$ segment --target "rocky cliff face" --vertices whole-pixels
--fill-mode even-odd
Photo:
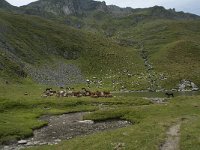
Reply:
[[[87,12],[89,11],[98,10],[103,11],[107,11],[107,7],[105,2],[99,2],[91,0],[39,0],[41,1],[34,2],[26,6],[20,7],[22,8],[27,12],[34,14],[35,14],[36,10],[38,12],[45,12],[50,13],[57,16],[70,15],[82,15]]]
[[[132,14],[137,15],[144,15],[148,17],[150,16],[151,17],[167,19],[194,19],[199,18],[199,16],[191,14],[180,12],[176,12],[175,9],[170,9],[168,10],[163,7],[157,6],[156,6],[149,8],[141,9],[125,8],[121,8],[117,6],[113,5],[108,5],[104,2],[95,1],[91,0],[41,0],[34,2],[20,8],[27,14],[30,14],[44,16],[50,15],[61,16],[71,15],[82,16],[87,16],[88,13],[99,11],[104,12],[108,15],[111,15],[121,17]]]
[[[6,1],[4,0],[0,0],[0,9],[5,9],[9,10],[10,9],[14,9],[15,7],[10,4]]]

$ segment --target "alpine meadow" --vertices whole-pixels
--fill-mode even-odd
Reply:
[[[199,134],[200,126],[200,16],[194,14],[177,11],[173,8],[168,10],[162,6],[157,6],[146,8],[123,8],[113,5],[108,5],[104,2],[89,0],[39,0],[23,6],[16,7],[4,0],[0,0],[0,149],[5,150],[34,149],[43,150],[97,150],[200,150]]]

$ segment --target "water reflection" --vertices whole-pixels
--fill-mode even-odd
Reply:
[[[165,92],[118,92],[120,93],[115,93],[112,95],[119,96],[127,96],[142,97],[149,97],[147,98],[162,97],[160,98],[164,97],[162,98],[166,97]],[[173,92],[175,97],[178,96],[195,96],[200,95],[200,91],[188,91],[190,92],[186,91],[188,92]]]

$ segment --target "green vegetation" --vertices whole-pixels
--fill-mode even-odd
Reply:
[[[184,79],[188,80],[192,80],[194,82],[199,85],[200,81],[199,80],[199,65],[200,58],[198,57],[200,52],[199,41],[200,37],[199,35],[200,31],[198,27],[200,23],[199,21],[178,21],[162,19],[162,20],[147,21],[139,23],[136,27],[130,27],[129,31],[124,31],[115,37],[118,41],[120,37],[128,40],[133,42],[137,42],[143,45],[146,52],[147,52],[149,60],[153,67],[153,70],[155,73],[160,85],[163,87],[168,88],[176,87],[179,82]],[[168,80],[160,80],[160,75],[163,74]],[[136,50],[138,45],[135,45]]]
[[[1,31],[2,43],[7,43],[0,49],[1,67],[1,80],[11,80],[15,82],[21,80],[25,77],[29,77],[26,71],[26,64],[36,67],[43,67],[43,65],[52,65],[58,62],[77,65],[81,70],[85,78],[92,79],[92,77],[96,77],[104,82],[103,89],[118,90],[124,87],[131,90],[141,90],[148,89],[150,85],[147,72],[145,68],[144,61],[140,56],[141,44],[144,46],[144,50],[147,51],[148,58],[153,67],[154,76],[154,80],[157,80],[157,89],[164,88],[170,89],[175,88],[180,81],[184,79],[193,81],[195,84],[200,85],[200,81],[198,77],[199,71],[199,45],[200,33],[199,26],[200,22],[197,20],[188,20],[160,19],[160,16],[154,20],[151,19],[151,13],[147,10],[143,12],[141,11],[132,15],[115,19],[108,15],[102,12],[96,12],[97,15],[91,14],[85,18],[89,25],[91,20],[99,32],[89,33],[85,31],[93,31],[92,27],[87,27],[83,30],[78,30],[63,24],[57,21],[52,21],[33,16],[13,14],[2,11],[0,13]],[[142,14],[147,16],[140,20],[135,22],[131,22],[132,18]],[[108,38],[103,35],[107,32],[113,34]],[[9,53],[5,52],[5,45],[8,49]],[[168,80],[159,80],[165,76]],[[76,21],[77,17],[69,16]],[[95,16],[101,19],[96,22]],[[117,83],[113,88],[113,81]]]
[[[38,5],[42,0],[34,3],[35,7],[31,5],[20,8],[13,7],[3,0],[0,3],[0,144],[4,144],[32,136],[33,130],[41,127],[47,125],[47,122],[42,122],[37,119],[43,115],[57,115],[65,113],[88,111],[93,112],[84,116],[84,119],[99,121],[110,119],[123,119],[134,123],[128,127],[94,134],[82,137],[77,137],[70,140],[64,141],[57,145],[50,146],[35,147],[31,149],[72,149],[76,150],[81,149],[100,149],[114,149],[119,143],[123,143],[122,149],[151,150],[159,149],[160,145],[165,141],[167,129],[172,125],[177,123],[181,123],[180,137],[180,146],[181,150],[198,150],[200,146],[198,131],[200,126],[199,120],[200,110],[200,96],[192,97],[176,97],[172,99],[166,104],[153,104],[150,100],[135,96],[135,97],[124,94],[115,94],[118,96],[111,98],[101,98],[97,99],[89,98],[41,98],[40,96],[46,86],[35,83],[27,70],[31,68],[50,68],[54,70],[57,64],[73,64],[81,71],[81,75],[86,79],[94,81],[90,86],[93,91],[97,90],[101,90],[117,91],[121,89],[136,90],[143,90],[150,89],[151,83],[155,82],[156,89],[170,89],[175,88],[180,81],[184,79],[192,81],[200,87],[200,24],[199,17],[191,14],[179,13],[156,6],[151,8],[130,10],[128,9],[121,9],[114,6],[110,9],[103,3],[99,2],[89,3],[92,1],[76,1],[83,5],[80,10],[75,10],[71,15],[67,15],[57,8],[60,3],[63,8],[62,0],[55,6],[55,0],[51,1],[53,5],[49,5],[43,10],[38,11],[38,7],[44,5]],[[79,90],[87,85],[83,83],[72,86]],[[58,14],[53,15],[47,11],[54,11]],[[149,64],[153,67],[151,69],[147,68]],[[103,9],[109,9],[109,13]],[[97,85],[101,81],[102,86]],[[23,95],[26,91],[29,95]],[[30,14],[38,15],[32,17]],[[90,9],[85,11],[85,7]],[[144,53],[146,58],[142,57]],[[100,10],[96,9],[97,5]],[[100,106],[105,109],[100,109]]]
[[[45,146],[32,149],[90,149],[113,149],[117,143],[124,143],[126,149],[146,149],[148,148],[153,150],[158,149],[160,145],[164,140],[166,136],[166,130],[173,124],[179,122],[181,123],[181,141],[180,143],[181,149],[196,149],[199,144],[197,131],[199,127],[199,119],[200,109],[199,96],[193,97],[178,97],[171,99],[167,105],[157,104],[153,104],[148,100],[141,98],[126,96],[118,96],[114,98],[105,99],[103,98],[98,99],[86,98],[41,98],[40,96],[43,86],[33,85],[4,85],[6,86],[1,86],[0,91],[2,93],[0,97],[0,110],[1,114],[0,123],[0,138],[1,143],[7,143],[14,140],[31,136],[34,128],[35,129],[47,124],[44,122],[38,121],[38,117],[45,114],[52,115],[56,115],[69,112],[90,111],[93,112],[83,117],[86,119],[91,119],[97,121],[112,119],[125,119],[130,121],[134,124],[125,128],[95,134],[84,137],[79,137],[66,141],[54,146]],[[106,109],[99,109],[98,104],[100,104]],[[23,95],[26,90],[30,94],[27,96]]]
[[[128,106],[147,105],[151,103],[147,100],[134,99],[136,100],[132,101],[130,97],[126,98],[101,99],[83,98],[54,98],[56,97],[48,98],[41,98],[40,96],[42,92],[45,88],[44,86],[32,85],[21,86],[19,85],[5,85],[0,87],[0,111],[1,115],[0,122],[0,143],[6,143],[7,141],[14,140],[27,137],[32,135],[32,130],[40,127],[47,124],[45,122],[41,122],[36,119],[42,115],[53,115],[66,113],[71,112],[88,111],[92,111],[97,110],[98,104],[102,104],[110,106],[112,105],[115,106],[115,105]],[[27,97],[23,94],[28,91],[29,95]],[[49,107],[51,109],[45,109]]]
[[[106,118],[110,118],[110,116],[119,118],[127,119],[135,123],[135,124],[129,127],[112,131],[100,133],[92,135],[85,137],[78,137],[74,139],[67,141],[61,143],[61,144],[53,146],[45,146],[31,149],[66,149],[64,148],[73,149],[113,149],[117,143],[124,143],[124,149],[149,149],[153,150],[158,149],[161,144],[166,136],[166,130],[173,124],[179,122],[184,119],[186,119],[186,122],[182,122],[181,135],[181,141],[180,145],[182,150],[191,149],[197,150],[199,146],[197,131],[199,126],[199,118],[198,116],[200,112],[198,107],[199,105],[199,97],[178,97],[170,101],[169,105],[154,105],[135,107],[136,106],[124,107],[119,105],[112,110],[112,105],[109,111],[95,112],[91,115],[85,117],[88,119],[94,119],[101,120]]]
[[[0,12],[0,20],[3,32],[2,35],[3,39],[5,39],[8,50],[9,53],[5,52],[5,48],[2,48],[0,57],[6,60],[1,62],[4,70],[0,72],[5,76],[2,77],[12,80],[14,79],[19,80],[20,75],[12,67],[16,65],[20,66],[22,72],[26,70],[23,66],[27,64],[37,67],[41,66],[45,64],[52,65],[59,62],[76,64],[81,70],[86,77],[90,78],[96,76],[100,78],[105,77],[106,73],[109,77],[110,76],[118,74],[116,78],[118,78],[124,69],[132,71],[136,74],[141,72],[145,69],[142,63],[142,59],[138,55],[136,50],[132,48],[125,48],[117,45],[111,40],[107,39],[101,35],[89,33],[74,29],[73,28],[37,17],[32,17],[25,15],[14,15],[10,13],[4,12]],[[106,83],[111,84],[111,78],[109,81],[105,81]],[[128,78],[127,76],[123,80],[127,82]],[[14,54],[14,60],[12,58]]]

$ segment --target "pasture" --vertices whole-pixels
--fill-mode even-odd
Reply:
[[[0,90],[0,139],[1,145],[11,144],[21,139],[25,139],[33,135],[33,130],[47,125],[47,122],[38,120],[39,117],[45,115],[58,115],[75,112],[92,112],[83,116],[85,120],[102,121],[110,119],[120,119],[130,121],[133,125],[117,129],[95,133],[85,136],[78,136],[69,140],[63,141],[55,145],[48,145],[37,147],[33,147],[30,149],[68,149],[72,150],[83,149],[132,149],[139,149],[143,150],[147,149],[152,150],[160,149],[165,142],[168,135],[166,133],[171,126],[178,124],[180,124],[180,131],[178,144],[181,150],[185,150],[192,149],[196,150],[200,149],[200,144],[198,135],[200,116],[200,96],[175,96],[175,98],[169,99],[163,104],[156,104],[147,99],[140,97],[122,94],[123,95],[117,94],[117,96],[112,98],[97,98],[85,97],[77,98],[73,97],[67,98],[60,98],[54,97],[42,98],[41,94],[46,87],[37,85],[1,85]],[[24,95],[25,91],[29,93],[29,95]]]

